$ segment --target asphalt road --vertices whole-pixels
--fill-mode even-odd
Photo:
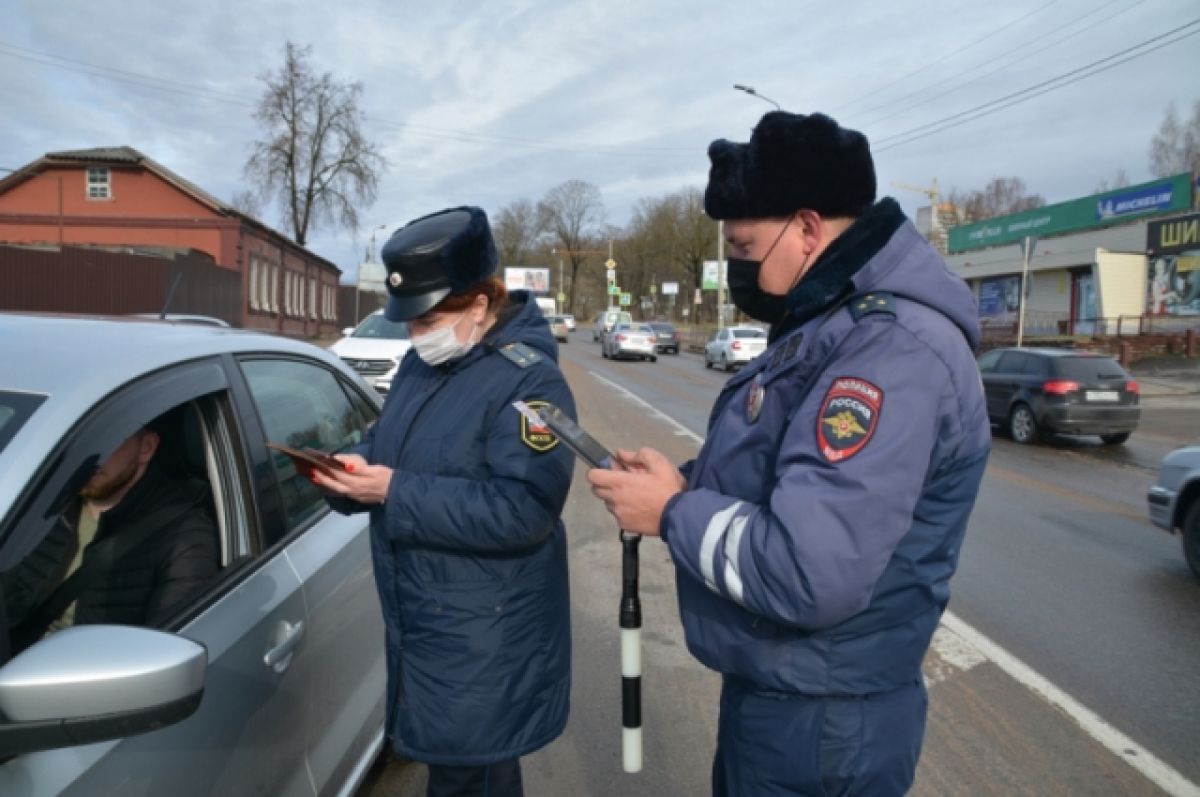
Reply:
[[[1200,442],[1200,396],[1145,400],[1142,427],[1124,447],[1061,439],[1027,448],[998,437],[953,584],[950,612],[924,665],[932,699],[925,746],[914,795],[1200,794],[1198,663],[1200,659],[1200,587],[1182,561],[1179,541],[1148,524],[1144,496],[1163,453],[1187,442]],[[678,624],[672,569],[664,548],[653,539],[643,542],[645,771],[635,776],[620,771],[619,655],[616,625],[621,567],[615,529],[578,472],[565,515],[571,539],[574,675],[572,716],[564,737],[523,762],[528,795],[697,795],[707,793],[720,680],[689,657]],[[655,446],[679,462],[695,453],[710,406],[726,375],[704,368],[699,355],[660,356],[657,363],[604,361],[584,330],[561,348],[565,371],[574,389],[584,425],[611,447]],[[373,797],[424,794],[421,765],[384,760],[359,793]]]

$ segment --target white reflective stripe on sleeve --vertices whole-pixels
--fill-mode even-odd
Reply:
[[[730,598],[744,607],[743,586],[739,571],[739,556],[740,540],[748,521],[747,517],[743,516],[734,520],[727,533],[724,548],[726,563],[724,572],[725,586]]]
[[[714,572],[715,558],[718,542],[727,529],[733,516],[743,504],[739,501],[712,516],[703,536],[699,554],[699,565],[706,585],[710,590],[717,591]]]

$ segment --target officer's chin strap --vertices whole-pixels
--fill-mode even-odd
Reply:
[[[623,770],[628,773],[641,772],[643,760],[641,717],[641,649],[640,638],[642,623],[640,600],[638,592],[638,548],[642,535],[621,530],[619,536],[622,546],[622,592],[619,619],[621,634],[622,697],[622,736]]]

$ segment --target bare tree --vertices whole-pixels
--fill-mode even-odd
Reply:
[[[1107,179],[1102,179],[1093,192],[1094,194],[1098,194],[1119,189],[1129,186],[1131,183],[1125,170],[1121,167],[1111,182]]]
[[[951,191],[948,199],[957,209],[964,221],[973,222],[1024,211],[1044,206],[1046,202],[1042,196],[1028,193],[1023,179],[1016,177],[994,178],[981,190],[961,191],[955,189]]]
[[[262,200],[259,194],[251,190],[239,190],[232,197],[229,203],[231,207],[243,214],[252,218],[259,219],[262,212]]]
[[[602,224],[604,216],[603,202],[598,188],[592,184],[578,179],[572,179],[552,188],[538,204],[539,223],[551,238],[552,244],[565,258],[570,267],[570,287],[568,297],[568,308],[574,313],[577,281],[579,269],[588,258],[588,250],[596,244],[590,242]]]
[[[1185,172],[1200,172],[1200,98],[1194,102],[1192,117],[1185,123],[1179,119],[1174,102],[1170,103],[1158,131],[1152,139],[1150,149],[1150,168],[1155,177],[1164,177]]]
[[[278,72],[262,77],[267,87],[254,114],[266,137],[256,142],[245,170],[263,197],[277,197],[297,243],[304,245],[310,230],[329,223],[354,230],[358,225],[358,205],[371,205],[376,197],[378,177],[386,165],[383,158],[361,132],[363,116],[359,108],[361,83],[337,83],[330,73],[316,74],[309,63],[310,47],[299,47],[289,41],[285,47],[285,62]]]
[[[492,228],[502,265],[509,266],[528,265],[527,261],[537,244],[542,231],[537,208],[529,199],[519,199],[504,207],[497,213]]]

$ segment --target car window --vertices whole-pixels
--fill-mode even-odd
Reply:
[[[732,333],[734,337],[743,339],[750,338],[758,338],[765,337],[765,333],[758,329],[733,329]]]
[[[1059,357],[1056,363],[1056,371],[1058,376],[1079,381],[1113,380],[1128,379],[1128,374],[1115,360],[1105,357],[1068,357]]]
[[[1051,372],[1049,359],[1045,357],[1033,354],[1025,354],[1020,367],[1023,374],[1034,376],[1048,376]]]
[[[654,329],[647,325],[639,325],[634,329],[639,333],[645,335],[654,335]]]
[[[409,339],[409,334],[407,323],[390,321],[381,314],[372,314],[365,319],[353,333],[352,336],[358,338],[387,339]]]
[[[241,363],[268,441],[296,448],[313,448],[330,453],[343,451],[363,441],[363,422],[333,373],[315,365],[287,360],[251,360]],[[326,504],[322,495],[311,482],[296,470],[290,458],[274,451],[272,458],[282,493],[289,532],[325,510]]]
[[[47,396],[34,394],[0,391],[0,451],[15,437],[18,431],[45,400]]]
[[[981,355],[978,359],[977,363],[980,371],[984,373],[993,371],[1003,352],[998,350],[992,350]]]
[[[1024,360],[1024,355],[1018,352],[1009,351],[1003,352],[994,370],[1003,373],[1020,373],[1021,365]]]
[[[34,543],[9,567],[0,572],[4,612],[8,620],[10,650],[15,653],[50,634],[75,625],[110,624],[168,628],[206,596],[238,549],[234,536],[239,529],[226,510],[225,487],[240,474],[216,475],[217,450],[213,437],[216,425],[225,428],[220,403],[225,391],[176,406],[147,421],[103,417],[103,409],[82,422],[78,440],[59,456],[45,483],[54,483],[60,473],[72,474],[51,515],[35,512],[15,523],[42,522]],[[220,508],[213,501],[222,495]]]

